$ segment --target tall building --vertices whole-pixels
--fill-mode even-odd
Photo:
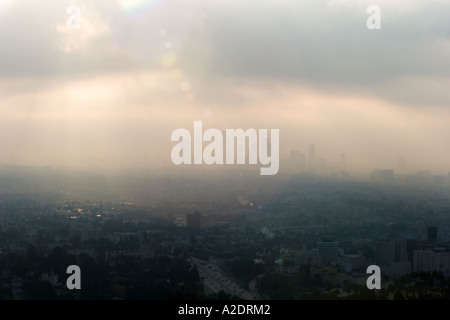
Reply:
[[[414,250],[413,267],[413,272],[430,272],[435,271],[450,272],[450,252],[444,248],[435,248],[433,249],[426,249]]]
[[[330,240],[325,240],[323,241],[317,242],[317,246],[318,254],[320,258],[321,262],[322,265],[326,265],[332,263],[337,262],[338,258],[338,242]]]
[[[377,241],[375,249],[375,255],[377,264],[382,265],[386,265],[391,264],[395,262],[399,262],[408,261],[407,249],[407,245],[406,240],[401,239],[397,239],[390,237],[390,238]]]
[[[397,239],[393,237],[386,238],[388,239],[379,240],[376,244],[375,250],[376,262],[381,268],[384,275],[391,277],[397,277],[411,272],[411,264],[408,260],[407,248],[407,244],[406,240],[402,239]]]
[[[310,144],[309,147],[309,165],[310,171],[314,171],[315,169],[315,146],[314,144]]]

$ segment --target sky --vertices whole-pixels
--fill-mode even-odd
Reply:
[[[409,170],[429,169],[437,173],[450,173],[450,19],[450,0],[414,0],[380,1],[320,0],[310,1],[288,0],[43,0],[30,2],[25,0],[0,0],[0,160],[0,164],[109,167],[172,166],[170,155],[175,144],[170,138],[174,129],[185,128],[193,132],[193,122],[201,119],[204,128],[280,129],[280,158],[288,158],[290,150],[298,149],[307,155],[309,144],[316,145],[316,158],[325,158],[331,166],[345,152],[348,167],[356,170],[395,169],[399,156],[406,157]],[[367,7],[373,4],[380,7],[380,29],[367,29]],[[79,16],[69,8],[80,8]]]

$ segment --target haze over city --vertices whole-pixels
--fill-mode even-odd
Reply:
[[[143,300],[146,314],[214,316],[229,306],[245,307],[245,315],[269,310],[275,319],[290,311],[270,300],[449,300],[450,287],[450,0],[38,0],[0,0],[0,300]],[[292,313],[305,308],[295,301]],[[341,314],[351,315],[348,307]]]
[[[127,167],[170,167],[170,151],[175,143],[170,141],[171,132],[179,127],[192,131],[194,120],[202,120],[205,128],[280,129],[280,160],[288,159],[290,150],[299,150],[307,156],[310,143],[316,145],[316,157],[326,159],[329,164],[339,161],[344,152],[349,170],[395,169],[399,157],[406,157],[409,170],[427,169],[442,175],[449,171],[450,72],[449,1],[378,1],[382,14],[380,30],[368,30],[366,25],[368,1],[126,1],[91,1],[80,4],[80,28],[70,28],[70,15],[65,11],[72,1],[42,0],[39,5],[24,1],[3,1],[0,5],[0,130],[0,164],[40,166]]]

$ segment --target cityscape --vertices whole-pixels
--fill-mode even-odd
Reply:
[[[338,314],[335,309],[310,305],[310,300],[450,300],[450,43],[449,30],[450,0],[357,0],[95,0],[0,0],[0,300],[128,301],[144,300],[145,316],[213,316],[232,305],[247,315],[258,313],[275,316],[288,310],[271,301],[291,301],[293,314],[305,314],[298,302],[307,300],[315,315],[326,309]],[[380,309],[372,306],[360,314],[347,307],[343,315],[364,316]],[[136,309],[125,307],[127,314]]]
[[[424,171],[399,175],[392,169],[372,171],[364,175],[345,170],[345,156],[341,157],[340,168],[332,172],[320,170],[314,165],[314,146],[311,144],[308,164],[293,150],[288,161],[296,161],[273,179],[265,179],[252,168],[243,169],[239,167],[206,171],[202,169],[182,170],[141,168],[103,172],[66,168],[7,166],[1,167],[0,238],[0,299],[218,299],[264,300],[347,299],[448,299],[450,295],[450,176],[435,175]],[[366,285],[368,266],[376,264],[381,268],[381,290],[369,290]],[[81,268],[81,290],[68,290],[66,267],[74,264]]]

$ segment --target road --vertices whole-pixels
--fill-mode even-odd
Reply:
[[[214,294],[223,291],[228,294],[238,297],[245,300],[257,300],[261,299],[260,295],[256,292],[256,278],[254,279],[255,283],[252,284],[250,291],[242,288],[228,277],[218,266],[207,261],[192,257],[187,260],[195,265],[199,273],[199,278],[203,281],[205,288],[205,293]]]

